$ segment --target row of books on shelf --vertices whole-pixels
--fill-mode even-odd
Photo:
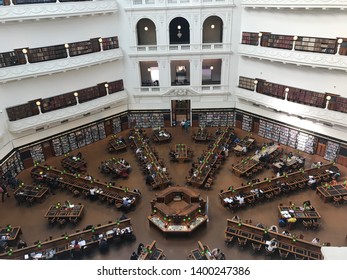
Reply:
[[[315,154],[318,141],[317,137],[297,130],[286,127],[264,120],[259,120],[259,128],[258,135],[265,138],[270,139],[281,144],[286,145],[304,152],[311,154]]]
[[[253,127],[253,117],[245,114],[243,114],[242,123],[242,130],[249,132],[252,131]]]
[[[335,161],[339,152],[340,148],[340,144],[331,141],[327,141],[326,149],[325,152],[324,159],[331,161]]]
[[[85,146],[100,140],[106,138],[105,124],[101,122],[88,127],[87,127],[74,131],[68,133],[52,139],[52,145],[55,156],[58,156],[69,153],[69,152]]]
[[[234,112],[212,111],[207,111],[199,114],[199,126],[208,127],[212,127],[229,126],[233,127],[235,122],[235,117]]]
[[[24,171],[24,166],[20,156],[20,153],[17,151],[15,152],[3,162],[1,163],[0,168],[0,177],[4,176],[5,177],[11,176],[14,177],[18,175],[23,169]]]
[[[88,54],[101,51],[101,49],[105,51],[107,50],[119,48],[118,37],[113,35],[112,37],[102,38],[93,38],[88,40],[56,45],[33,48],[25,48],[17,49],[8,52],[0,53],[0,68],[4,67],[8,67],[17,65],[26,64],[27,62],[25,55],[22,50],[25,50],[27,57],[29,63],[34,63],[65,58],[70,57]]]
[[[40,108],[42,113],[46,113],[52,111],[64,108],[71,106],[76,105],[78,100],[79,103],[83,103],[88,101],[124,90],[123,80],[116,80],[118,81],[107,82],[101,83],[95,86],[90,87],[55,96],[50,97],[41,99],[39,98],[35,100],[27,102],[28,103],[17,105],[12,107],[6,108],[7,114],[10,121],[14,121],[36,115],[38,115],[40,112],[36,103],[38,100],[40,103]],[[77,93],[78,97],[74,95]]]
[[[317,52],[319,53],[336,54],[338,50],[340,55],[347,55],[347,38],[321,38],[305,36],[300,36],[277,34],[273,34],[269,32],[248,32],[244,31],[246,32],[242,32],[242,38],[241,43],[251,45],[259,45],[260,40],[260,46],[292,50],[300,51]]]
[[[164,114],[162,113],[131,113],[128,115],[128,119],[131,127],[148,128],[154,128],[163,127],[164,125]]]

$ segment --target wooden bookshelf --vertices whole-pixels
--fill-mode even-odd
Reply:
[[[340,45],[339,54],[342,55],[346,56],[347,54],[347,38],[340,38],[343,40],[341,44]]]
[[[78,104],[77,103],[77,102],[73,92],[69,92],[71,93],[67,93],[43,99],[42,100],[41,105],[41,109],[43,113],[49,112],[55,110],[64,108]]]
[[[255,86],[254,81],[256,80],[251,78],[240,76],[239,79],[239,83],[238,87],[241,88],[252,91],[254,91]]]
[[[82,89],[77,91],[78,93],[78,97],[79,103],[83,103],[97,98],[100,97],[101,97],[99,91],[99,87],[97,86],[92,86],[94,87],[90,87]]]
[[[64,44],[60,44],[62,45],[57,45],[51,46],[28,49],[28,59],[30,63],[34,63],[52,60],[58,59],[67,58],[67,53]]]
[[[19,105],[7,108],[6,109],[9,120],[12,121],[20,120],[21,119],[30,117],[39,114],[39,110],[36,104],[36,102],[37,100],[33,101],[30,101],[24,104]]]
[[[140,128],[153,128],[164,127],[164,114],[162,113],[154,113],[150,112],[146,113],[142,113],[138,112],[140,113],[130,113],[128,117],[129,117],[129,123],[131,123]]]
[[[336,111],[344,113],[347,113],[347,98],[345,98],[338,96],[331,96],[330,94],[331,98],[331,99],[329,103],[328,108],[330,110]]]
[[[235,119],[234,112],[232,111],[225,111],[220,109],[215,111],[211,110],[201,111],[203,110],[196,111],[197,114],[198,112],[198,122],[199,126],[208,127],[212,127],[227,126],[234,127],[234,122],[235,124],[234,117]]]
[[[245,114],[243,114],[242,123],[242,130],[249,132],[252,131],[253,125],[253,117]]]
[[[123,91],[124,89],[124,87],[123,80],[116,80],[118,81],[109,82],[108,84],[108,88],[109,94],[115,93],[116,92]]]
[[[119,48],[118,36],[114,36],[112,37],[102,38],[102,47],[104,51],[107,50]]]
[[[332,142],[333,141],[327,141],[326,149],[325,150],[324,159],[331,161],[335,161],[338,155],[340,148],[340,144]]]
[[[295,50],[300,51],[316,52],[320,53],[335,54],[337,50],[337,40],[335,37],[334,39],[330,38],[321,38],[309,37],[299,36],[295,44]]]
[[[263,34],[262,32],[261,45],[261,46],[266,47],[278,48],[283,49],[290,49],[290,51],[293,47],[293,36],[289,35],[281,35],[264,32]]]
[[[70,56],[72,57],[75,56],[84,55],[89,53],[98,52],[101,50],[100,47],[99,38],[95,38],[89,40],[70,43],[69,44],[69,48],[68,46]]]
[[[26,60],[22,50],[13,50],[15,51],[3,52],[5,53],[0,53],[0,68],[14,66],[24,64],[26,64]]]
[[[243,44],[252,45],[258,45],[258,41],[259,37],[258,34],[260,33],[248,32],[242,32],[242,39],[241,43]]]

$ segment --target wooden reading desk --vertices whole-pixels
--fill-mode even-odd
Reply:
[[[143,162],[148,170],[149,174],[153,177],[152,189],[160,189],[165,188],[170,185],[171,181],[165,167],[161,165],[158,159],[153,152],[148,144],[144,139],[142,135],[139,130],[134,130],[131,140],[133,141],[135,148],[140,150],[144,157],[147,159]]]
[[[320,260],[324,258],[321,252],[321,246],[312,243],[298,238],[285,235],[254,226],[252,225],[227,219],[227,227],[225,231],[225,238],[226,242],[231,242],[234,238],[242,240],[247,243],[250,242],[250,243],[259,244],[263,247],[267,245],[266,240],[263,239],[264,231],[267,231],[270,236],[270,239],[275,238],[278,242],[278,249],[291,255],[297,259],[316,260]]]
[[[118,209],[122,208],[123,200],[125,198],[133,198],[131,204],[135,206],[141,196],[140,194],[129,190],[128,188],[122,188],[114,186],[109,183],[102,183],[98,181],[94,180],[89,180],[82,177],[59,170],[50,166],[42,165],[38,165],[32,169],[31,174],[32,177],[35,181],[35,177],[44,175],[45,181],[43,182],[48,184],[54,182],[58,182],[59,186],[63,189],[69,189],[73,194],[76,190],[83,193],[87,198],[90,194],[90,190],[94,190],[96,198],[107,201],[111,204],[115,205]]]
[[[195,249],[191,251],[191,253],[188,257],[188,259],[197,260],[216,260],[216,259],[213,255],[210,249],[207,245],[204,245],[200,242],[202,241],[198,241],[198,248]]]
[[[73,248],[74,244],[76,240],[80,244],[81,248],[90,248],[98,245],[101,238],[105,238],[108,240],[117,240],[119,239],[126,240],[130,239],[130,235],[134,239],[133,231],[130,219],[120,221],[112,222],[103,225],[92,227],[90,229],[75,233],[69,233],[57,238],[42,242],[40,241],[36,244],[20,249],[11,248],[12,250],[2,254],[0,254],[0,259],[35,259],[70,258],[70,252]]]
[[[235,133],[231,127],[226,127],[218,137],[209,150],[204,154],[203,159],[199,166],[194,170],[193,175],[188,178],[188,182],[194,187],[202,188],[205,184],[210,173],[212,168],[217,166],[215,166],[218,161],[218,156],[222,153],[223,149],[222,145],[229,145],[231,141],[231,137],[229,137]]]
[[[44,217],[50,219],[50,220],[55,219],[68,219],[72,221],[73,220],[77,219],[76,221],[80,219],[82,215],[84,209],[84,205],[72,205],[68,206],[57,203],[56,205],[51,205],[46,213]]]
[[[323,202],[330,202],[334,200],[334,197],[343,197],[343,199],[347,201],[347,187],[342,184],[340,184],[333,186],[329,185],[325,186],[320,186],[316,188],[316,191],[319,196],[325,201]]]
[[[298,221],[306,220],[319,219],[321,218],[321,217],[317,210],[307,210],[302,207],[296,206],[278,206],[279,213],[279,217],[282,218],[287,219],[291,217],[292,214]]]
[[[158,128],[159,129],[153,129],[153,141],[158,144],[167,143],[171,141],[172,137],[171,132],[170,134],[167,130]]]
[[[82,173],[86,172],[87,166],[87,164],[85,160],[80,158],[78,158],[75,156],[65,156],[61,161],[62,167],[72,173]]]
[[[236,154],[241,154],[244,146],[248,149],[246,150],[249,151],[252,147],[255,142],[255,139],[248,136],[246,136],[238,143],[237,144],[233,149]]]
[[[120,152],[125,151],[127,150],[127,146],[123,141],[116,137],[112,137],[109,142],[108,145],[108,150],[110,153],[115,152]]]
[[[139,257],[138,256],[138,260],[162,260],[166,259],[166,257],[163,252],[163,250],[156,247],[156,240],[155,240],[150,244],[148,245],[143,248],[141,253]]]
[[[194,133],[192,137],[195,142],[208,142],[215,139],[214,138],[209,132],[208,132],[206,128],[202,128],[200,127],[196,133]]]
[[[48,189],[49,188],[40,186],[22,185],[14,191],[14,196],[18,202],[27,201],[31,204],[32,203],[38,201],[40,202],[44,198],[48,191]]]
[[[329,163],[319,168],[311,168],[300,171],[295,172],[285,175],[271,179],[266,180],[256,183],[236,188],[232,188],[219,194],[220,199],[223,206],[230,206],[236,196],[240,195],[241,192],[244,198],[245,204],[253,204],[259,201],[263,201],[266,194],[270,194],[275,197],[283,192],[290,192],[301,189],[307,187],[307,183],[309,179],[309,176],[313,176],[316,180],[320,180],[324,178],[324,180],[329,180],[330,173],[329,170],[334,165]]]
[[[21,227],[19,226],[14,226],[8,225],[8,226],[4,228],[0,228],[0,238],[1,240],[5,240],[10,244],[13,242],[11,241],[16,241],[19,236],[21,232]]]

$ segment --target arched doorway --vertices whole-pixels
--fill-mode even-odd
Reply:
[[[221,19],[217,16],[211,16],[207,18],[206,19],[203,24],[203,39],[202,43],[222,43],[223,39],[223,23]]]
[[[157,44],[156,35],[156,29],[155,25],[152,20],[148,19],[149,18],[146,18],[139,20],[136,27],[137,31],[137,35],[138,45],[155,45]]]

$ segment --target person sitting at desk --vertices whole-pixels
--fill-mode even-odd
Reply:
[[[275,238],[271,239],[272,240],[266,242],[267,247],[266,245],[265,247],[266,251],[270,253],[272,253],[277,249],[278,245],[278,241]]]
[[[130,260],[137,260],[139,256],[137,255],[135,251],[133,251],[132,256],[131,254]]]
[[[82,159],[82,155],[81,152],[78,152],[76,156],[77,157],[77,161],[78,160]]]
[[[311,241],[311,243],[316,245],[320,245],[320,239],[316,237]]]
[[[312,208],[311,204],[309,200],[303,202],[303,206],[304,210],[311,210]]]
[[[287,223],[288,229],[291,229],[296,222],[298,220],[294,217],[293,213],[290,218],[287,219]]]
[[[107,238],[103,236],[99,241],[99,248],[100,252],[105,253],[108,249],[108,243]]]
[[[154,181],[154,177],[153,179],[152,175],[148,174],[150,175],[147,175],[146,179],[146,183],[147,185],[151,185]]]
[[[89,195],[90,199],[94,201],[95,200],[97,199],[96,192],[96,188],[91,188],[89,191]]]
[[[314,178],[315,177],[310,175],[309,178],[308,183],[307,183],[310,188],[314,190],[316,187],[316,179]]]

